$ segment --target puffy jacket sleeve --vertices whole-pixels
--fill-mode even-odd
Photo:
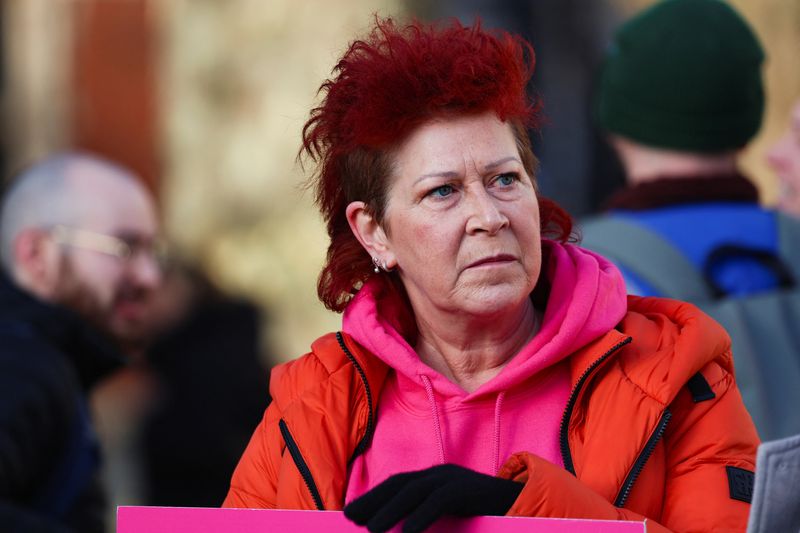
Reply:
[[[526,484],[521,493],[507,514],[511,516],[520,516],[562,518],[579,518],[605,520],[626,520],[643,521],[647,518],[630,511],[616,507],[581,482],[566,470],[530,453],[518,453],[510,457],[499,473],[500,477],[508,478]],[[648,519],[646,531],[660,533],[670,530]]]
[[[619,520],[647,520],[648,531],[745,531],[750,505],[731,497],[726,467],[735,467],[753,472],[759,439],[732,376],[713,363],[702,371],[716,397],[696,404],[685,387],[670,406],[673,416],[663,440],[666,460],[664,466],[665,493],[661,517],[644,517],[624,508],[617,508],[570,473],[533,454],[521,453],[513,455],[501,469],[499,476],[526,483],[508,515]]]
[[[279,428],[280,413],[274,401],[268,407],[261,422],[257,427],[234,472],[228,494],[223,503],[223,507],[250,508],[277,508],[277,485],[282,453],[285,447]]]
[[[695,403],[686,387],[672,405],[674,414],[672,427],[665,437],[667,472],[662,522],[677,531],[745,531],[751,504],[733,498],[728,473],[729,468],[755,472],[755,460],[759,439],[754,425],[744,405],[733,375],[724,371],[714,363],[703,369],[703,374],[715,395],[714,399]]]

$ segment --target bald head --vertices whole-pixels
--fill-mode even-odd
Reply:
[[[76,226],[93,215],[92,211],[103,210],[109,203],[108,196],[124,193],[131,194],[140,201],[148,202],[147,193],[132,173],[120,166],[94,155],[80,152],[67,152],[46,159],[27,168],[14,177],[0,205],[0,259],[5,270],[10,273],[14,271],[14,259],[13,242],[22,231],[29,228],[48,228],[57,225]]]
[[[4,269],[17,286],[38,299],[73,310],[99,329],[124,344],[136,343],[148,329],[148,297],[159,287],[161,275],[157,249],[159,229],[155,206],[148,192],[130,171],[108,161],[86,153],[64,153],[35,164],[19,174],[11,185],[0,206],[0,252]]]

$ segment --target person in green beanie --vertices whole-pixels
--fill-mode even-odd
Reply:
[[[737,168],[737,154],[750,142],[760,128],[764,107],[762,68],[765,55],[757,36],[744,19],[726,2],[718,0],[662,0],[626,22],[616,33],[600,75],[595,117],[619,157],[628,183],[607,202],[608,213],[582,223],[583,245],[613,260],[622,271],[630,294],[676,298],[696,303],[729,329],[742,395],[763,439],[776,438],[800,432],[800,412],[791,407],[800,403],[800,391],[792,401],[784,394],[800,390],[800,336],[790,313],[800,312],[800,258],[794,257],[800,247],[799,224],[760,206],[757,188]]]
[[[621,27],[608,53],[602,73],[597,104],[597,115],[600,125],[610,133],[649,147],[680,152],[732,158],[737,150],[747,145],[760,128],[764,106],[764,95],[761,71],[765,53],[751,27],[726,3],[718,0],[668,0],[658,3]]]

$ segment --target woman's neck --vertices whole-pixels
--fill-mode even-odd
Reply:
[[[415,349],[422,361],[467,391],[472,392],[497,375],[504,367],[527,343],[538,331],[537,314],[530,299],[526,298],[523,304],[514,312],[491,318],[455,316],[438,317],[434,320],[427,320],[423,317],[417,316],[417,323],[419,334]]]

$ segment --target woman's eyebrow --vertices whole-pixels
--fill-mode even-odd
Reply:
[[[458,177],[460,174],[455,171],[435,171],[421,175],[415,180],[414,184],[426,179],[434,177],[438,177],[450,179]],[[482,172],[486,172],[494,169],[509,161],[515,161],[521,163],[520,159],[516,156],[508,156],[484,165]]]
[[[455,171],[433,171],[435,172],[428,173],[421,175],[416,179],[414,183],[415,185],[419,182],[425,179],[436,177],[440,177],[449,179],[456,178],[461,174]]]
[[[484,172],[494,169],[509,161],[515,161],[521,163],[519,157],[515,156],[509,156],[502,158],[493,162],[486,164],[483,169]]]

